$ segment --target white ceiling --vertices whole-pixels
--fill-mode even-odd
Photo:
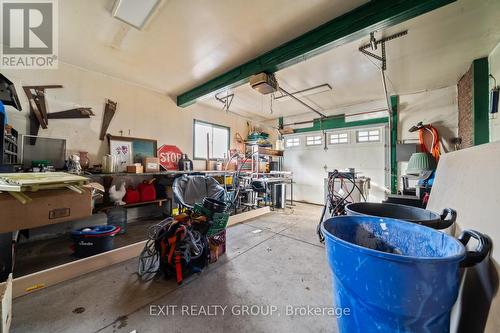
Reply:
[[[130,81],[155,90],[174,96],[265,52],[367,2],[366,0],[221,0],[164,0],[157,13],[141,32],[110,16],[115,0],[59,0],[60,14],[60,57],[61,61]]]
[[[402,94],[434,89],[455,85],[470,65],[472,60],[486,56],[500,40],[500,0],[461,0],[452,4],[376,34],[377,38],[408,29],[408,35],[387,43],[387,65],[388,89],[390,94]],[[337,48],[276,73],[279,84],[289,91],[297,91],[321,84],[328,83],[333,87],[332,91],[301,98],[306,102],[329,115],[344,112],[346,106],[385,98],[379,69],[362,54],[358,50],[359,46],[366,44],[370,38],[366,38]],[[271,104],[270,95],[264,96],[253,90],[247,84],[232,90],[236,94],[230,110],[263,119],[271,119],[281,116],[289,116],[308,112],[312,116],[316,115],[295,101],[274,102],[270,113]],[[219,103],[212,98],[202,102],[215,107],[220,107]]]
[[[139,31],[111,17],[114,0],[60,0],[60,60],[87,69],[100,72],[150,88],[173,97],[320,25],[363,4],[367,0],[251,0],[165,0],[157,13],[143,31]],[[382,32],[377,32],[377,37],[408,29],[409,35],[388,44],[388,71],[390,92],[399,94],[454,85],[473,59],[487,55],[500,39],[500,0],[460,0],[455,3]],[[291,92],[324,83],[332,85],[334,91],[307,97],[306,100],[329,113],[342,106],[383,98],[380,74],[376,67],[356,50],[368,40],[361,40],[335,49],[276,73],[280,84]],[[294,101],[274,103],[273,114],[269,112],[270,97],[263,97],[245,85],[234,89],[235,97],[230,110],[259,120],[307,112],[304,108]],[[220,104],[213,99],[202,101],[204,105],[220,108]]]

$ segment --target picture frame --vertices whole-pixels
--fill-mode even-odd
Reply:
[[[135,163],[142,163],[145,157],[157,157],[157,140],[141,138],[131,137],[108,135],[109,149],[111,155],[117,157],[118,168],[120,172],[126,171],[126,166]]]

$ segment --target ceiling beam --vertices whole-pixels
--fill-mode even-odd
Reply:
[[[229,88],[233,88],[248,82],[248,78],[252,75],[262,72],[272,73],[339,46],[367,36],[373,31],[382,30],[436,9],[456,1],[457,0],[373,0],[318,27],[266,53],[177,96],[177,106],[184,107],[191,105],[204,96],[214,94]]]

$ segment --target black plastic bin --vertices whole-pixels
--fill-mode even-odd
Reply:
[[[120,231],[120,227],[111,225],[106,225],[102,226],[95,226],[78,229],[71,232],[71,237],[74,243],[74,254],[78,257],[87,257],[108,251],[113,249],[113,244],[114,236]]]
[[[432,211],[416,207],[389,203],[374,203],[362,202],[348,204],[345,209],[348,215],[363,215],[381,217],[398,219],[419,224],[439,230],[449,228],[455,221],[457,216],[456,211],[450,208],[444,209],[441,215]]]

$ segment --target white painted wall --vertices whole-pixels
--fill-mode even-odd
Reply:
[[[118,136],[121,129],[124,136],[158,139],[158,146],[165,144],[173,144],[192,157],[193,118],[231,127],[231,146],[235,145],[233,138],[237,131],[243,136],[247,135],[246,120],[234,115],[229,115],[222,111],[195,104],[185,109],[178,108],[171,98],[158,92],[98,73],[81,69],[71,65],[61,64],[57,70],[5,70],[1,72],[14,82],[23,108],[21,113],[8,106],[9,121],[20,133],[27,133],[29,109],[27,98],[21,86],[26,85],[62,84],[64,88],[47,90],[47,96],[49,113],[72,108],[76,106],[90,106],[96,115],[89,119],[50,120],[48,130],[40,129],[39,135],[47,137],[66,138],[68,153],[87,150],[92,163],[100,164],[102,155],[108,153],[107,140],[99,141],[99,136],[106,97],[118,102],[117,111],[107,132]],[[195,168],[204,169],[204,161],[195,161]]]
[[[433,90],[400,95],[399,106],[398,140],[407,143],[418,143],[418,133],[410,133],[408,130],[414,125],[421,121],[425,123],[430,123],[438,129],[441,138],[442,148],[442,153],[453,150],[450,140],[458,135],[458,119],[457,90],[456,85],[444,88]],[[386,102],[383,100],[375,100],[364,103],[348,106],[342,108],[336,109],[332,113],[338,114],[342,113],[349,114],[363,112],[380,110],[386,108]],[[314,119],[315,115],[311,113],[307,113],[298,116],[288,117],[284,119],[285,124],[290,123],[304,121]],[[400,162],[398,165],[398,174],[399,176],[405,173],[407,166],[407,162]],[[345,166],[359,168],[357,161],[350,161],[351,165]],[[285,166],[291,164],[290,159],[285,152]],[[312,123],[299,126],[295,126],[295,128],[312,126]]]
[[[441,154],[454,149],[450,143],[450,139],[458,136],[458,115],[457,92],[456,86],[451,86],[440,89],[409,94],[400,96],[399,109],[398,140],[408,143],[418,143],[418,132],[410,133],[409,129],[420,121],[426,124],[430,123],[438,130],[441,140]],[[407,167],[407,162],[400,162],[398,166],[398,175],[404,175]]]
[[[311,132],[298,135],[290,135],[285,138],[296,137],[300,138],[300,147],[286,148],[284,154],[284,169],[293,172],[294,182],[294,199],[319,204],[324,204],[324,180],[328,175],[329,171],[353,168],[362,176],[371,178],[371,187],[369,201],[379,202],[385,198],[385,130],[385,126],[370,126],[369,128],[381,128],[381,143],[356,143],[356,131],[362,127],[331,131],[326,131],[327,135],[331,133],[349,133],[349,143],[343,144],[328,145],[326,151],[323,146],[305,146],[306,136],[322,135],[322,132]]]
[[[500,42],[492,51],[488,57],[489,63],[490,73],[495,77],[497,81],[497,85],[500,85]],[[490,142],[496,141],[500,140],[500,116],[497,115],[495,119],[490,119]],[[493,88],[494,84],[493,80],[490,80],[490,89]]]

